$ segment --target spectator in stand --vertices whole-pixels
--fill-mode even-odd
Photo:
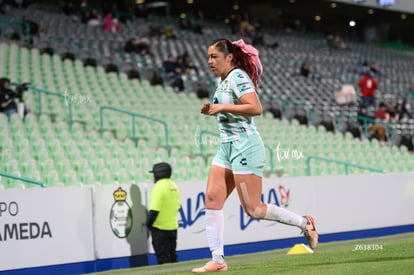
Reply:
[[[186,72],[188,72],[194,74],[194,73],[197,74],[199,73],[198,67],[194,65],[188,52],[184,52],[181,56],[183,59],[183,64],[184,62]]]
[[[366,60],[362,62],[357,64],[354,69],[354,72],[360,75],[364,75],[365,73],[370,72],[372,76],[376,77],[380,77],[382,73],[381,72],[378,67],[378,65],[374,62],[370,62]]]
[[[170,26],[166,26],[164,32],[164,38],[167,39],[176,39],[177,37],[172,27]]]
[[[405,117],[407,117],[411,119],[413,117],[411,113],[408,111],[407,106],[407,100],[406,99],[400,100],[399,100],[393,109],[390,113],[394,121],[400,121]]]
[[[112,31],[112,27],[113,21],[112,14],[108,13],[105,17],[103,22],[103,26],[104,30],[108,31]]]
[[[102,24],[102,18],[100,13],[95,9],[93,9],[89,14],[87,18],[86,19],[86,24],[88,24],[90,26],[101,26]]]
[[[310,64],[307,62],[303,62],[300,68],[300,75],[301,75],[306,78],[312,79],[313,80],[321,80],[321,77],[311,72],[310,68]]]
[[[134,37],[128,40],[124,47],[124,51],[128,53],[136,53],[142,55],[147,55],[145,54],[152,55],[152,53],[149,46],[149,41],[147,37],[143,36],[139,41]]]
[[[70,1],[65,1],[64,5],[63,6],[63,12],[64,14],[69,16],[70,15],[76,15],[78,13],[78,9],[76,5],[72,1],[68,0]]]
[[[334,42],[338,49],[346,50],[350,50],[350,48],[345,42],[339,35],[336,35],[334,38]]]
[[[308,63],[306,62],[302,63],[302,64],[300,68],[300,74],[305,77],[308,78],[310,74],[310,68]]]
[[[30,35],[36,35],[43,31],[44,30],[44,26],[32,20],[30,20],[28,16],[23,16],[22,21],[23,24],[28,26],[29,28]]]
[[[120,25],[117,19],[113,17],[111,13],[108,13],[105,17],[104,21],[103,22],[103,26],[104,30],[111,32],[119,32],[120,30]]]
[[[138,44],[138,52],[143,55],[147,54],[148,55],[152,56],[153,55],[150,49],[150,42],[148,37],[146,36],[142,36],[139,41]]]
[[[351,50],[350,48],[345,42],[339,35],[328,34],[326,38],[327,46],[328,44],[329,49],[340,50]]]
[[[374,133],[376,138],[377,138],[384,146],[387,139],[386,134],[386,127],[387,126],[382,123],[374,123],[370,128],[369,126],[369,131],[373,132]],[[389,122],[391,117],[390,116],[389,110],[390,110],[389,106],[383,102],[381,102],[375,114],[375,119],[379,121],[385,122]]]
[[[252,38],[255,30],[255,27],[247,20],[243,20],[240,22],[240,26],[239,31],[240,36],[246,36]]]
[[[113,21],[112,28],[112,32],[115,33],[120,32],[121,28],[121,26],[118,19],[116,18],[114,18]]]
[[[363,75],[369,70],[368,61],[365,60],[365,61],[357,63],[357,64],[354,69],[354,72],[359,75]]]
[[[10,39],[16,41],[22,39],[21,35],[22,33],[24,37],[25,36],[30,33],[30,40],[26,41],[28,45],[32,46],[33,44],[33,37],[38,35],[39,33],[44,31],[44,26],[34,21],[29,19],[30,18],[27,15],[23,16],[19,24],[19,28],[13,30],[11,34]]]
[[[130,39],[129,39],[124,46],[124,51],[127,53],[138,53],[138,40],[134,37]]]
[[[184,57],[181,55],[179,55],[176,59],[176,70],[179,74],[184,75],[186,74],[187,70],[186,66],[184,62]]]
[[[358,85],[361,89],[361,93],[362,105],[366,107],[371,106],[375,106],[375,93],[378,86],[376,79],[374,77],[370,71],[367,71],[361,79],[359,80]]]
[[[82,11],[80,14],[80,22],[83,24],[87,24],[89,19],[90,19],[91,15],[92,14],[88,11]]]
[[[372,62],[368,64],[368,67],[373,76],[377,76],[377,77],[381,76],[381,71],[379,69],[377,64],[373,62]]]
[[[182,76],[182,72],[177,63],[174,59],[174,56],[170,53],[167,58],[168,59],[163,62],[163,68],[165,72],[168,83],[169,82],[176,92],[183,91],[184,89],[184,82]]]

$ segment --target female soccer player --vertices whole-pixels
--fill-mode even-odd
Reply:
[[[208,47],[208,63],[212,72],[221,79],[216,89],[213,102],[203,104],[200,111],[203,114],[217,117],[220,134],[220,147],[210,167],[206,191],[206,225],[207,239],[212,256],[212,260],[202,267],[193,269],[193,273],[224,271],[228,269],[224,256],[223,234],[224,230],[224,222],[223,207],[226,200],[235,187],[244,211],[250,216],[254,218],[270,220],[298,227],[302,230],[311,248],[316,248],[318,241],[318,234],[315,228],[313,216],[302,216],[272,204],[265,204],[261,202],[262,180],[265,158],[264,145],[260,135],[255,126],[253,116],[261,115],[262,109],[256,90],[258,81],[263,69],[256,49],[240,40],[234,42],[221,38],[213,41]]]

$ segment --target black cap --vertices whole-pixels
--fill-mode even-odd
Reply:
[[[172,173],[172,169],[170,165],[169,164],[165,162],[161,162],[161,163],[154,164],[154,165],[151,171],[148,172],[153,173],[154,173],[154,177],[157,179],[170,178]]]

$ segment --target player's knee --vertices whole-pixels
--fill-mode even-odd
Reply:
[[[215,194],[206,194],[205,200],[206,208],[211,209],[222,209],[222,208],[224,204],[224,200],[219,196]]]
[[[207,193],[205,198],[206,202],[210,202],[214,203],[220,200],[218,195],[214,193]]]

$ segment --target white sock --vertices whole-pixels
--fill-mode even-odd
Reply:
[[[223,242],[224,228],[224,215],[223,210],[214,210],[206,209],[206,227],[207,239],[209,246],[210,250],[212,254],[213,261],[220,263],[224,262],[223,255],[224,257],[224,246]]]
[[[285,209],[273,204],[267,204],[267,210],[264,219],[268,220],[277,221],[281,223],[282,223],[299,227],[299,228],[304,229],[307,223],[307,219],[295,213]]]

